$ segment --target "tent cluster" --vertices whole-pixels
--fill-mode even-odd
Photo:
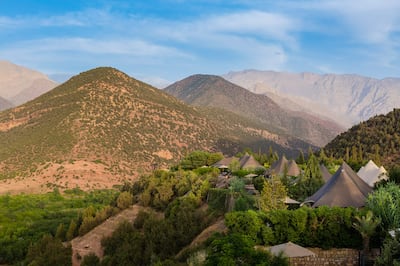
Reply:
[[[350,207],[364,207],[366,199],[368,195],[373,189],[363,180],[344,162],[341,166],[321,188],[311,196],[305,200],[304,204],[308,203],[312,205],[312,207],[318,207],[323,205],[327,206]]]
[[[307,204],[313,207],[318,207],[323,205],[327,206],[348,207],[363,207],[367,197],[376,182],[383,180],[387,180],[386,170],[382,167],[378,167],[373,161],[370,161],[356,173],[344,162],[332,176],[324,165],[320,165],[320,170],[325,183],[319,190],[305,200],[302,204]],[[300,170],[295,161],[286,159],[284,155],[282,158],[273,164],[266,172],[266,176],[277,175],[284,175],[296,177],[300,174]]]
[[[297,164],[294,160],[287,160],[285,156],[282,156],[279,160],[272,164],[271,168],[267,169],[266,174],[266,176],[277,175],[281,175],[292,176],[297,177],[301,173],[299,168]]]
[[[240,170],[241,169],[252,169],[263,168],[263,167],[253,156],[246,153],[246,154],[239,158],[239,159],[235,157],[230,157],[224,158],[221,160],[212,165],[212,167],[216,167],[220,169],[228,169],[230,165],[235,161],[233,160],[238,160]]]
[[[319,190],[305,200],[302,204],[307,204],[313,207],[325,206],[350,207],[364,207],[367,196],[372,191],[374,184],[382,180],[387,180],[386,170],[382,167],[379,167],[371,160],[356,173],[344,162],[336,172],[332,176],[324,165],[320,165],[320,170],[325,183]],[[274,163],[270,168],[265,171],[265,176],[269,177],[273,175],[283,175],[295,177],[299,176],[302,172],[294,160],[288,160],[283,155],[279,160]],[[238,159],[240,169],[253,169],[262,168],[263,166],[255,160],[253,156],[246,154]],[[236,157],[229,157],[217,162],[213,166],[222,169],[228,168]],[[228,180],[221,180],[221,186],[227,186]]]

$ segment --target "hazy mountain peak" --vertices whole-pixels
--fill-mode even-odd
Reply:
[[[2,97],[15,105],[21,104],[29,100],[33,99],[56,86],[55,82],[50,80],[47,76],[37,71],[29,69],[25,67],[17,65],[7,61],[0,60],[0,97]]]
[[[296,103],[304,108],[307,112],[321,114],[328,117],[345,126],[349,126],[360,121],[363,121],[376,114],[386,113],[396,107],[399,107],[398,99],[400,98],[400,79],[391,78],[379,80],[374,78],[351,74],[326,74],[322,75],[308,72],[298,73],[250,70],[231,72],[223,76],[228,80],[258,94],[264,94],[268,95],[272,93]]]

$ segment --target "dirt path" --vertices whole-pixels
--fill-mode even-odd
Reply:
[[[103,258],[103,250],[101,246],[101,240],[103,237],[110,236],[112,233],[118,226],[124,220],[132,222],[134,221],[139,211],[146,208],[137,205],[133,205],[133,206],[119,213],[118,215],[111,217],[101,224],[99,225],[83,236],[75,238],[71,242],[73,254],[72,255],[72,260],[73,266],[79,266],[81,262],[77,257],[78,253],[82,258],[90,253],[96,254],[99,258]]]

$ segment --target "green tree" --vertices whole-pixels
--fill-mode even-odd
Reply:
[[[50,235],[45,235],[35,244],[29,247],[27,257],[27,261],[29,265],[52,266],[56,265],[63,266],[68,266],[72,265],[71,257],[72,255],[72,251],[71,246],[64,247],[62,243],[58,238],[54,238]]]
[[[315,155],[311,155],[307,162],[307,164],[303,175],[301,175],[299,180],[296,186],[296,192],[295,194],[297,199],[302,200],[314,194],[324,183],[320,169],[319,163],[317,158]]]
[[[100,266],[100,259],[93,253],[87,254],[89,255],[84,256],[82,263],[79,265],[84,266]]]
[[[240,164],[238,158],[234,157],[236,158],[233,158],[231,162],[228,167],[229,167],[230,171],[233,172],[238,172],[236,171],[240,170]]]
[[[57,228],[56,232],[55,237],[61,240],[62,241],[64,241],[66,237],[66,230],[63,223],[62,224],[61,222]]]
[[[399,234],[396,234],[395,238],[389,237],[386,238],[383,244],[383,248],[382,248],[380,256],[376,259],[374,265],[377,266],[400,266],[400,247]]]
[[[394,166],[396,167],[392,167],[389,171],[389,180],[396,183],[396,184],[400,184],[400,166]]]
[[[264,181],[264,185],[259,200],[259,208],[264,211],[267,211],[279,209],[286,209],[285,200],[287,194],[287,190],[281,181],[279,177],[275,176],[269,179]]]
[[[369,194],[366,204],[366,207],[372,211],[376,217],[380,218],[382,227],[387,230],[399,228],[400,226],[400,187],[392,182],[390,182],[384,186],[379,186],[373,193]]]
[[[73,239],[77,234],[77,224],[76,220],[71,220],[70,224],[66,233],[66,239],[69,241]]]
[[[230,180],[229,185],[229,189],[233,192],[242,192],[244,189],[245,185],[244,181],[240,178],[236,177],[234,177]]]
[[[131,193],[129,192],[123,192],[118,196],[117,203],[117,207],[121,209],[125,209],[131,206],[133,202],[133,197]]]
[[[305,163],[305,159],[304,154],[302,150],[300,150],[299,155],[296,161],[298,164],[303,164]]]
[[[225,215],[225,224],[231,233],[236,233],[248,236],[256,243],[259,243],[259,236],[261,232],[261,228],[263,227],[263,222],[255,211],[250,210],[248,211],[230,212]]]
[[[281,256],[273,257],[270,253],[254,249],[254,242],[250,238],[245,235],[237,234],[230,234],[226,236],[214,239],[211,243],[208,249],[209,252],[204,265],[267,265],[281,266],[288,265],[288,259]]]
[[[369,250],[370,237],[375,233],[376,229],[380,222],[380,219],[374,217],[372,212],[368,211],[365,216],[355,216],[356,221],[357,222],[353,223],[353,227],[359,232],[363,240],[363,246],[364,254],[368,254]]]

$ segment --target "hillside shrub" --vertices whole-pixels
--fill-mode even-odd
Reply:
[[[329,248],[362,248],[362,240],[358,232],[354,229],[352,225],[355,216],[359,214],[358,210],[351,208],[336,208],[322,207],[315,209],[304,207],[294,210],[277,210],[266,212],[255,211],[237,212],[228,213],[225,217],[225,223],[231,233],[247,234],[256,243],[267,245],[275,245],[291,241],[303,246]]]

